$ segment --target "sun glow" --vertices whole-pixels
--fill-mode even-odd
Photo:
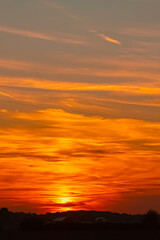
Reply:
[[[160,30],[159,0],[101,1],[50,0],[24,1],[0,0],[0,7],[0,161],[0,206],[5,207],[14,212],[20,211],[38,213],[65,211],[91,210],[136,213],[144,213],[153,208],[160,212],[160,67]],[[34,16],[28,20],[28,13]]]
[[[0,177],[2,198],[1,199],[1,205],[4,205],[3,199],[7,199],[7,206],[13,208],[17,206],[17,199],[25,204],[27,198],[32,202],[32,211],[40,212],[42,208],[44,212],[51,211],[88,210],[99,209],[97,210],[113,209],[112,206],[124,201],[132,195],[136,198],[141,190],[147,194],[154,192],[159,193],[159,177],[160,172],[159,149],[159,137],[160,123],[149,122],[131,119],[108,119],[72,114],[61,110],[51,109],[30,113],[3,111],[0,112],[2,124],[7,122],[7,126],[0,129],[1,134],[0,138],[1,152],[0,154],[1,162],[0,166],[3,170]],[[122,202],[121,207],[126,205]],[[26,148],[24,153],[24,146],[28,147]],[[150,188],[155,185],[153,190]],[[37,124],[35,130],[35,121]]]
[[[69,197],[60,197],[59,201],[61,204],[65,204],[70,202],[71,200],[71,198]]]

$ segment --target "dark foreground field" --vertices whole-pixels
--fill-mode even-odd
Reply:
[[[160,230],[113,230],[106,229],[108,230],[83,230],[53,231],[32,231],[28,232],[20,231],[6,231],[0,232],[0,240],[33,240],[31,239],[38,240],[91,240],[99,240],[103,239],[108,240],[122,240],[120,239],[129,240],[160,240]]]
[[[109,240],[160,240],[160,215],[156,211],[152,210],[148,211],[146,215],[133,215],[113,213],[108,212],[82,211],[76,211],[57,213],[48,213],[40,215],[29,213],[16,213],[10,212],[5,208],[0,209],[0,240],[104,240],[102,239]]]

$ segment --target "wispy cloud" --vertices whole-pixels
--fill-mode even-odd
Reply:
[[[119,85],[103,84],[87,83],[75,82],[77,83],[70,82],[54,81],[37,79],[25,78],[14,78],[0,77],[0,85],[5,86],[11,86],[24,87],[28,88],[28,86],[37,89],[55,90],[64,91],[104,91],[123,92],[129,94],[151,95],[156,95],[160,94],[160,88],[158,87],[153,87],[141,85]]]
[[[114,59],[110,58],[101,59],[95,58],[79,58],[68,56],[61,57],[66,60],[70,59],[73,63],[77,63],[78,67],[69,67],[58,65],[49,64],[25,61],[13,59],[0,59],[0,68],[30,72],[38,73],[42,73],[54,75],[62,75],[67,76],[71,75],[72,76],[76,75],[88,77],[89,76],[98,77],[102,78],[106,77],[123,78],[123,79],[132,78],[138,79],[140,82],[144,82],[144,79],[149,81],[156,80],[152,85],[156,86],[156,82],[160,77],[159,72],[154,70],[159,70],[159,64],[158,60],[150,63],[149,61],[139,62],[141,61],[130,61]],[[82,63],[84,65],[95,64],[90,67],[79,67]],[[114,66],[114,70],[110,69],[106,69],[106,66]],[[127,70],[125,69],[127,65]]]
[[[29,62],[21,61],[14,59],[0,59],[0,68],[8,69],[13,70],[17,70],[26,71],[30,69],[31,70],[35,69],[36,66],[35,65],[33,62]]]
[[[80,18],[77,16],[71,13],[66,7],[66,6],[63,5],[55,2],[49,1],[44,1],[43,4],[45,4],[45,5],[53,8],[57,10],[65,16],[71,19],[73,19],[77,21],[80,25],[77,26],[82,27],[83,25],[83,29],[85,29],[87,31],[95,33],[96,35],[100,37],[106,41],[119,45],[121,45],[121,42],[117,40],[105,35],[101,33],[97,33],[99,32],[95,30],[89,30],[88,31],[90,23],[89,25],[86,21],[83,20],[85,19]]]
[[[150,29],[146,28],[129,28],[125,29],[120,32],[121,34],[134,36],[139,37],[145,37],[160,38],[160,32],[159,30],[160,26],[158,26],[158,27]]]
[[[115,43],[113,44],[121,45],[121,42],[117,40],[107,36],[103,34],[98,32],[99,31],[93,30],[88,31],[94,33],[95,33],[95,34],[103,39],[108,42]]]
[[[84,41],[78,40],[77,39],[61,37],[49,35],[41,33],[34,32],[25,30],[22,30],[5,26],[0,25],[0,32],[4,32],[21,36],[26,37],[40,39],[47,40],[49,41],[62,43],[69,44],[81,45],[86,44]]]
[[[63,5],[56,2],[51,1],[53,2],[49,1],[46,1],[46,0],[42,2],[44,4],[53,8],[58,9],[64,9],[64,6]]]
[[[0,90],[0,94],[7,97],[12,98],[14,98],[12,96],[1,91]]]
[[[66,17],[72,19],[73,21],[73,19],[79,22],[83,22],[84,21],[77,16],[70,12],[68,8],[64,5],[56,2],[54,1],[55,2],[48,0],[44,0],[44,1],[42,0],[42,4],[50,8],[52,8],[59,11],[59,13],[60,13]]]
[[[28,207],[28,199],[36,204],[39,212],[42,202],[52,210],[56,211],[63,210],[70,206],[72,210],[77,208],[89,210],[91,209],[104,209],[106,203],[109,204],[111,210],[110,202],[117,201],[119,202],[121,198],[125,199],[132,192],[135,198],[139,195],[139,191],[143,190],[149,194],[154,195],[154,190],[159,193],[159,185],[157,186],[159,179],[160,170],[159,165],[159,137],[160,123],[142,121],[130,119],[105,119],[101,117],[87,117],[77,114],[71,114],[62,110],[50,109],[31,112],[19,112],[15,111],[1,112],[0,121],[0,144],[1,172],[0,179],[1,185],[0,189],[1,193],[0,198],[1,202],[5,197],[5,204],[10,207],[17,203],[17,199],[19,204],[24,203],[24,206]],[[102,200],[97,202],[97,197]]]
[[[121,45],[121,42],[112,38],[108,37],[107,36],[103,34],[99,34],[100,37],[109,42],[119,45]]]

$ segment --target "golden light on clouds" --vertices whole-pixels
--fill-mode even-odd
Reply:
[[[103,38],[105,40],[112,43],[119,45],[121,45],[121,42],[112,38],[108,37],[103,34],[99,34],[99,36]]]
[[[125,198],[129,197],[131,192],[136,198],[141,191],[144,195],[155,191],[159,191],[155,184],[159,175],[159,142],[160,124],[156,123],[137,120],[125,119],[105,119],[98,117],[87,117],[80,115],[72,114],[59,110],[49,109],[31,113],[1,111],[1,124],[5,126],[0,129],[1,161],[0,167],[3,171],[0,178],[1,184],[2,202],[5,195],[8,206],[14,208],[18,205],[28,205],[34,210],[41,212],[49,210],[52,211],[72,209],[97,209],[115,208]],[[12,187],[9,185],[12,180]],[[7,121],[7,125],[2,124]],[[5,189],[11,189],[6,192]]]
[[[54,90],[58,90],[65,91],[63,90],[70,91],[118,91],[133,94],[160,94],[160,88],[158,87],[149,87],[141,85],[138,86],[134,85],[116,85],[100,84],[88,83],[60,82],[46,80],[34,79],[27,79],[12,78],[12,83],[10,78],[2,77],[0,77],[0,82],[1,86],[6,86],[8,85],[20,87],[27,87],[29,86],[33,88],[42,89]]]
[[[159,201],[160,197],[160,113],[160,81],[159,27],[160,17],[156,1],[128,1],[101,1],[95,0],[91,8],[91,1],[60,1],[43,0],[39,1],[0,1],[0,44],[1,48],[0,67],[0,205],[8,208],[13,211],[39,212],[77,210],[92,210],[142,213],[153,207],[160,211]]]
[[[121,45],[121,42],[117,40],[107,36],[104,34],[97,32],[99,31],[94,30],[90,30],[89,32],[94,33],[98,36],[106,41],[117,45]]]
[[[1,95],[12,98],[12,96],[7,94],[3,92],[0,92]]]

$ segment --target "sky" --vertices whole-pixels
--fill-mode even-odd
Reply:
[[[154,0],[20,0],[0,0],[0,171],[0,207],[6,207],[12,211],[20,211],[41,213],[74,210],[90,210],[135,213],[143,213],[152,208],[160,212],[160,75],[160,0]]]

